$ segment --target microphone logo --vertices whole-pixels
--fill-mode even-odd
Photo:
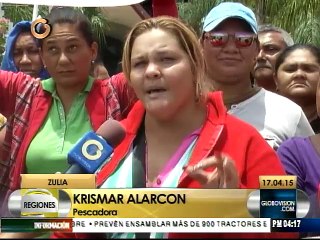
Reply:
[[[74,163],[78,165],[87,173],[92,173],[96,172],[99,167],[110,157],[113,152],[113,148],[102,138],[97,135],[94,132],[90,131],[81,138],[75,145],[68,154],[68,163],[72,165]]]
[[[98,160],[102,155],[103,145],[98,141],[94,139],[90,139],[83,143],[83,145],[81,149],[83,156],[89,160],[94,161]]]

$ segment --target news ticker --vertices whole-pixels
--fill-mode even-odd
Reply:
[[[320,226],[320,219],[311,218],[293,219],[250,218],[107,218],[45,218],[2,218],[0,223],[1,227],[1,232],[49,232],[53,231],[81,233],[108,233],[123,232],[121,233],[144,232],[155,233],[159,232],[194,233],[259,233],[282,232],[319,232]]]

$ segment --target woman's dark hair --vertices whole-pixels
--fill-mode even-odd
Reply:
[[[31,36],[32,34],[30,30],[30,26],[28,26],[22,25],[20,28],[19,34],[22,33],[29,33]]]
[[[90,21],[89,20],[81,11],[76,9],[72,7],[53,7],[50,13],[45,17],[48,21],[52,28],[56,24],[66,23],[75,24],[81,33],[88,44],[90,46],[95,40],[94,34],[93,34]],[[43,42],[44,41],[40,41],[41,46]]]
[[[317,59],[318,64],[320,64],[320,49],[317,47],[313,45],[309,44],[295,44],[291,46],[286,48],[281,52],[276,61],[275,66],[275,73],[277,76],[277,73],[281,64],[283,64],[283,63],[290,54],[296,50],[302,49],[307,50]]]
[[[28,34],[33,37],[37,47],[41,46],[40,45],[40,41],[39,43],[38,39],[34,38],[31,32],[30,27],[31,26],[26,26],[22,25],[20,29],[20,33],[19,31],[18,36],[22,35],[20,34]],[[17,39],[17,37],[14,41],[14,45],[15,43]]]

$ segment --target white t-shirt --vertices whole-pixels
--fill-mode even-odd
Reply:
[[[232,105],[228,113],[229,113],[239,118],[255,127],[269,144],[272,148],[277,149],[283,141],[292,137],[306,137],[314,134],[314,133],[301,107],[292,101],[284,97],[266,90],[262,88],[259,92],[250,98],[236,105]]]

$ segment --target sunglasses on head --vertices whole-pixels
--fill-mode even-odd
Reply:
[[[222,47],[226,45],[230,37],[232,36],[234,40],[234,42],[237,48],[243,48],[251,46],[253,42],[258,38],[255,34],[247,33],[240,33],[230,34],[223,32],[208,32],[204,34],[204,38],[208,40],[213,47]]]

